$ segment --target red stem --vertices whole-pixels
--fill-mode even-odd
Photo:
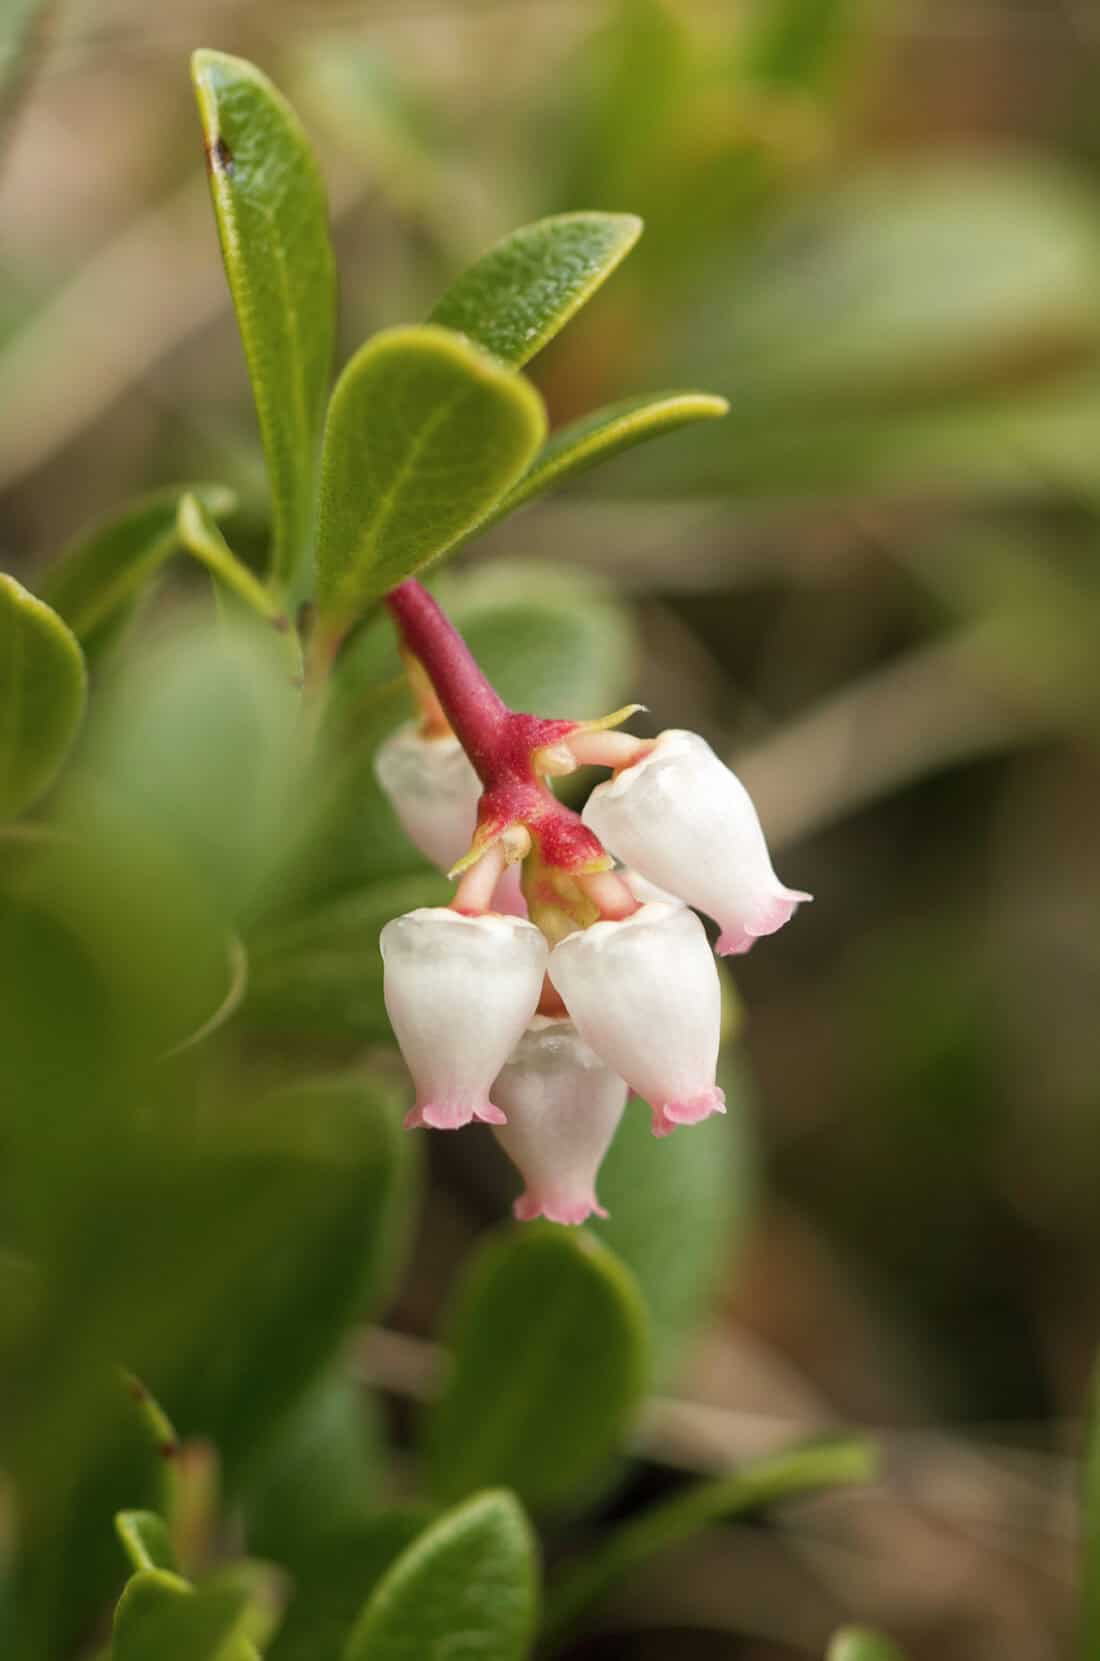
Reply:
[[[492,781],[502,730],[509,716],[509,710],[484,675],[461,636],[430,594],[412,577],[391,590],[385,600],[410,651],[423,664],[453,730],[486,788]]]

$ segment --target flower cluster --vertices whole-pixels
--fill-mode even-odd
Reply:
[[[453,1130],[476,1120],[488,1123],[526,1182],[514,1213],[574,1224],[601,1212],[595,1190],[597,1173],[631,1092],[648,1102],[658,1137],[726,1109],[716,1080],[722,988],[698,909],[719,924],[718,953],[741,953],[783,925],[808,895],[785,887],[775,875],[753,802],[737,778],[696,734],[672,730],[646,741],[611,729],[632,710],[590,724],[549,720],[508,710],[485,680],[461,638],[428,594],[410,579],[388,597],[421,702],[421,720],[394,733],[377,754],[377,775],[411,841],[440,869],[459,879],[451,907],[421,908],[386,924],[381,936],[387,1011],[417,1091],[407,1124]],[[548,782],[585,764],[611,768],[578,817],[556,798]]]

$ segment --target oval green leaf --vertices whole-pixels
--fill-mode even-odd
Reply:
[[[540,397],[529,383],[457,334],[429,325],[392,328],[368,341],[346,367],[333,394],[325,432],[317,561],[317,595],[320,612],[340,626],[353,622],[367,603],[428,563],[478,524],[524,472],[545,436],[545,416]]]
[[[904,1653],[894,1642],[883,1634],[869,1627],[853,1625],[841,1629],[832,1637],[827,1652],[827,1661],[906,1661]]]
[[[335,324],[335,266],[329,238],[326,195],[314,155],[297,116],[278,89],[250,62],[218,52],[200,49],[192,58],[192,74],[203,131],[219,238],[253,390],[271,490],[274,529],[273,574],[282,585],[289,582],[307,551],[312,533],[318,443],[330,377]]]
[[[216,520],[232,511],[236,500],[230,489],[212,483],[157,489],[109,516],[77,539],[47,570],[43,585],[43,597],[62,616],[85,647],[92,645],[121,614],[156,570],[180,547],[176,517],[181,499],[190,492]]]
[[[631,398],[588,414],[553,433],[525,475],[491,514],[489,522],[496,522],[528,501],[560,483],[583,472],[618,453],[666,433],[701,420],[711,420],[727,414],[729,405],[723,397],[697,392],[672,392],[660,395]]]
[[[430,320],[471,337],[504,362],[518,367],[530,359],[552,339],[618,266],[640,236],[643,222],[633,214],[577,212],[546,218],[510,233],[458,278],[433,309]]]
[[[863,1484],[874,1479],[878,1463],[876,1446],[862,1437],[838,1437],[808,1443],[784,1453],[760,1459],[732,1475],[696,1485],[644,1513],[608,1536],[595,1550],[563,1575],[547,1610],[544,1635],[550,1645],[562,1641],[584,1610],[599,1599],[617,1580],[656,1553],[685,1542],[705,1528],[784,1501],[843,1486]]]
[[[593,1224],[593,1231],[624,1261],[637,1278],[650,1321],[655,1388],[667,1387],[689,1342],[706,1319],[746,1230],[755,1197],[756,1157],[743,1080],[727,1064],[720,1079],[727,1093],[728,1113],[660,1142],[651,1135],[648,1113],[638,1101],[631,1101],[600,1172],[599,1194],[610,1216]]]
[[[373,1592],[353,1628],[342,1661],[444,1661],[461,1653],[462,1661],[524,1661],[534,1634],[537,1595],[535,1543],[527,1519],[511,1493],[491,1491],[475,1497],[441,1517],[397,1559]]]
[[[0,573],[0,822],[24,811],[48,788],[59,770],[81,723],[86,699],[86,673],[82,651],[75,637],[57,613],[6,573]]]
[[[641,1397],[648,1363],[645,1313],[631,1275],[617,1259],[589,1235],[529,1226],[491,1238],[465,1275],[448,1326],[453,1368],[427,1423],[427,1451],[434,1490],[446,1502],[487,1484],[508,1485],[531,1507],[546,1508],[572,1502],[623,1445]]]
[[[125,1587],[114,1615],[112,1661],[228,1661],[256,1653],[247,1645],[248,1599],[242,1589],[227,1585],[197,1590],[179,1576],[160,1569],[144,1569],[133,1575]]]

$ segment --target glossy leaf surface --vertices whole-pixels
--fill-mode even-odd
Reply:
[[[241,1589],[226,1585],[196,1590],[178,1576],[158,1569],[147,1569],[134,1574],[124,1590],[115,1613],[111,1661],[242,1661],[257,1654],[245,1637],[247,1622],[247,1600]]]
[[[469,336],[506,363],[519,367],[544,347],[565,325],[615,269],[641,235],[642,222],[633,214],[578,212],[546,218],[512,232],[457,279],[431,312],[431,321]]]
[[[545,435],[545,417],[539,396],[529,383],[462,337],[436,326],[390,328],[367,342],[346,367],[333,394],[325,431],[317,569],[318,606],[324,616],[346,626],[370,601],[434,559],[481,521],[525,470]]]
[[[726,399],[698,392],[683,392],[629,399],[593,412],[553,433],[525,475],[493,513],[492,520],[499,519],[536,496],[616,455],[662,434],[699,421],[715,419],[728,413]]]
[[[264,74],[246,60],[203,49],[193,55],[192,73],[204,136],[213,201],[224,261],[252,384],[271,489],[274,526],[273,573],[282,583],[290,580],[309,544],[313,520],[317,449],[329,383],[335,323],[335,268],[329,239],[325,191],[309,142],[292,108]]]
[[[536,1569],[534,1540],[523,1512],[511,1493],[491,1492],[479,1495],[441,1517],[397,1559],[373,1592],[354,1628],[342,1661],[443,1661],[460,1655],[463,1661],[521,1661],[528,1653],[535,1625]]]
[[[535,1509],[571,1501],[625,1442],[645,1382],[648,1360],[644,1310],[630,1273],[589,1235],[530,1225],[522,1231],[508,1230],[491,1238],[465,1273],[446,1332],[452,1354],[451,1372],[428,1423],[428,1453],[433,1485],[441,1499],[450,1500],[486,1484],[507,1484]]]

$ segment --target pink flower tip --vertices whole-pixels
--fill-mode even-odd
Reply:
[[[724,1114],[726,1110],[724,1092],[716,1086],[689,1098],[667,1101],[653,1111],[652,1126],[653,1135],[660,1138],[668,1135],[679,1126],[699,1123],[715,1113]]]
[[[572,1198],[551,1194],[540,1195],[527,1190],[513,1203],[513,1214],[518,1221],[531,1221],[541,1216],[550,1221],[566,1225],[578,1225],[584,1223],[591,1215],[606,1220],[608,1212],[598,1204],[594,1193]]]
[[[719,956],[742,955],[748,952],[759,938],[775,933],[788,922],[799,905],[812,901],[812,896],[805,892],[783,888],[742,923],[730,930],[722,929],[715,948]]]
[[[487,1100],[475,1106],[469,1104],[443,1101],[420,1104],[408,1111],[404,1119],[405,1128],[412,1129],[425,1127],[442,1130],[457,1130],[475,1120],[489,1124],[502,1125],[508,1123],[505,1114],[494,1104]]]

